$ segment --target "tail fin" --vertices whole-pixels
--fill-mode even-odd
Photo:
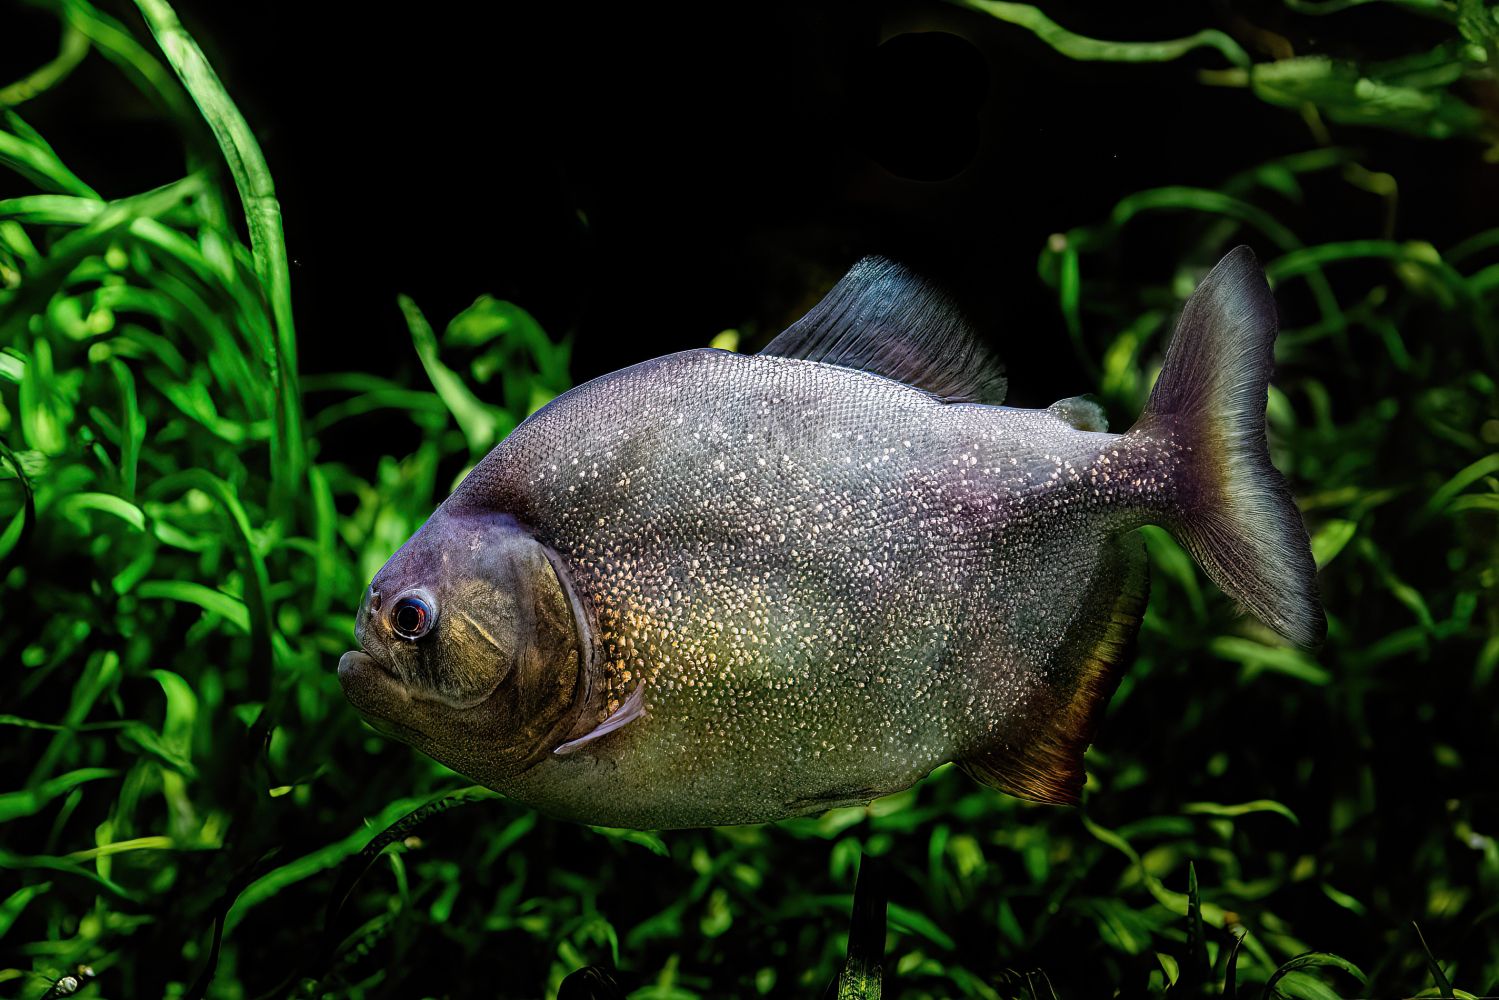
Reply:
[[[1177,503],[1166,524],[1218,586],[1266,624],[1300,646],[1315,646],[1325,636],[1325,618],[1316,592],[1315,569],[1306,532],[1285,480],[1271,463],[1266,440],[1266,404],[1277,325],[1276,306],[1260,266],[1249,247],[1236,247],[1211,271],[1188,300],[1145,411],[1131,433],[1168,431],[1189,449],[1175,492]]]

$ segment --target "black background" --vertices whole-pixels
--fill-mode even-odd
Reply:
[[[676,6],[526,4],[370,5],[179,3],[179,10],[261,138],[283,205],[304,369],[391,372],[415,362],[394,298],[410,293],[439,327],[482,292],[513,300],[533,312],[552,335],[573,335],[576,381],[667,351],[702,345],[724,327],[741,328],[751,349],[793,320],[861,254],[881,251],[919,267],[954,290],[1009,363],[1012,403],[1036,406],[1089,389],[1065,336],[1053,299],[1036,276],[1037,255],[1049,234],[1100,219],[1123,194],[1164,183],[1213,187],[1236,170],[1313,144],[1297,114],[1197,81],[1197,70],[1225,65],[1207,49],[1174,63],[1125,66],[1068,61],[1024,31],[973,11],[939,3],[782,3]],[[125,195],[182,175],[175,134],[107,62],[92,55],[70,82],[23,109],[80,176],[109,178]],[[1149,40],[1218,26],[1255,52],[1253,24],[1287,33],[1301,52],[1319,52],[1316,19],[1290,17],[1278,4],[1050,4],[1055,19],[1094,37]],[[1495,207],[1493,173],[1457,144],[1419,147],[1431,187],[1402,189],[1402,218],[1420,218],[1422,238],[1466,234],[1471,211]],[[21,8],[0,35],[0,64],[18,77],[56,38],[51,14]],[[1365,57],[1420,43],[1373,6],[1339,22]],[[1373,130],[1339,129],[1338,140],[1369,145],[1365,165],[1409,175],[1414,145]],[[1131,243],[1119,274],[1158,278],[1176,265],[1170,243],[1146,232]],[[1344,192],[1361,229],[1318,232],[1319,218],[1288,219],[1307,238],[1377,236],[1384,217],[1377,199]]]

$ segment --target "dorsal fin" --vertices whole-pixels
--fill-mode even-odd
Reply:
[[[811,311],[775,338],[760,354],[816,361],[880,375],[924,390],[947,402],[1002,403],[1007,389],[1003,369],[983,343],[955,303],[939,289],[899,264],[874,256],[861,259]]]

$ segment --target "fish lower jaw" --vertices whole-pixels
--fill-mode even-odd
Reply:
[[[374,657],[361,651],[348,651],[341,657],[338,667],[338,675],[346,696],[360,711],[365,711],[354,691],[362,687],[378,690],[383,698],[397,698],[403,702],[422,702],[439,705],[457,711],[466,711],[482,704],[492,697],[501,682],[498,678],[487,688],[474,694],[460,697],[443,691],[414,685]]]
[[[363,688],[377,686],[386,693],[398,693],[409,699],[409,689],[403,680],[373,657],[363,651],[347,651],[340,659],[337,669],[340,682],[346,694],[354,701],[351,692]]]

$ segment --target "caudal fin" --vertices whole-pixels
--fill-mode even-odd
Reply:
[[[1313,647],[1325,636],[1326,622],[1316,591],[1315,569],[1306,532],[1286,482],[1270,461],[1266,438],[1266,406],[1277,326],[1276,304],[1253,251],[1241,245],[1222,258],[1189,298],[1144,412],[1131,434],[1155,436],[1166,433],[1186,447],[1166,524],[1218,586],[1266,624],[1297,644]]]

